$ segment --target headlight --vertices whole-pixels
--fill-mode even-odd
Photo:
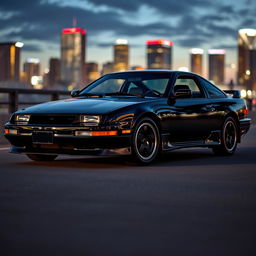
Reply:
[[[99,116],[85,115],[81,115],[80,118],[80,123],[85,126],[98,126],[99,122],[100,122],[100,118]]]
[[[30,115],[16,115],[15,118],[15,123],[17,124],[24,125],[28,124],[30,117]]]

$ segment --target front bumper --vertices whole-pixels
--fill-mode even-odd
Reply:
[[[95,128],[71,127],[47,127],[7,125],[4,127],[13,133],[5,134],[5,136],[12,145],[11,150],[12,153],[40,154],[58,154],[81,155],[108,155],[129,153],[129,149],[131,144],[131,133],[123,135],[122,130],[117,130],[117,135],[111,136],[77,136],[75,132],[80,131],[85,132],[85,134],[94,130],[95,132]],[[48,132],[52,133],[52,141],[49,143],[35,143],[33,136],[34,132]],[[97,131],[101,131],[105,128],[97,129]],[[15,135],[14,132],[18,131]]]

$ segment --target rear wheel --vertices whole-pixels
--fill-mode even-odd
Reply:
[[[152,119],[148,118],[142,118],[137,124],[134,131],[132,142],[132,153],[138,163],[146,165],[152,163],[156,158],[159,152],[160,148],[160,135],[159,130],[156,124]]]
[[[28,158],[29,158],[34,161],[54,161],[52,160],[56,159],[57,155],[48,155],[32,154],[27,154]]]
[[[238,138],[238,131],[236,123],[234,119],[235,118],[229,117],[224,122],[221,134],[221,145],[213,148],[213,152],[217,155],[232,155],[236,151]]]

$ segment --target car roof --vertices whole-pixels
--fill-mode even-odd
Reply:
[[[131,70],[119,72],[114,72],[109,74],[116,74],[133,73],[170,73],[175,74],[177,73],[182,74],[195,75],[197,75],[191,72],[180,71],[174,70],[157,69],[147,69],[145,70]]]

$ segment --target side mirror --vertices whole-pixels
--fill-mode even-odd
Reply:
[[[77,97],[79,95],[80,91],[81,90],[74,89],[76,90],[72,90],[70,94],[72,98],[73,97]]]
[[[191,90],[189,89],[185,89],[185,88],[183,89],[177,89],[175,93],[174,94],[175,97],[178,98],[190,98],[192,94]]]

